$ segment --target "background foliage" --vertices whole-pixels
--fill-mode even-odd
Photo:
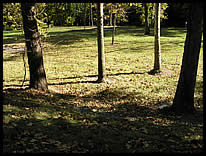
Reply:
[[[91,20],[96,23],[96,3],[36,3],[37,14],[37,18],[41,21],[39,21],[40,25],[40,28],[45,29],[46,27],[41,22],[47,24],[47,27],[51,26],[78,26],[91,25]],[[144,9],[141,3],[104,3],[104,17],[105,19],[104,24],[109,26],[110,15],[115,13],[119,9],[123,10],[118,15],[117,21],[117,25],[133,25],[140,26],[144,24]],[[163,26],[172,26],[173,23],[176,26],[184,26],[186,18],[187,12],[187,8],[185,4],[173,3],[161,3],[161,16],[162,22],[161,20]],[[15,30],[22,29],[22,19],[20,7],[20,3],[3,3],[3,26],[4,30]],[[148,3],[150,24],[152,24],[153,14],[153,3]],[[92,13],[92,19],[91,18]]]

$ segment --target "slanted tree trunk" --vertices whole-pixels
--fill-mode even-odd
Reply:
[[[105,72],[105,64],[104,47],[104,37],[103,20],[103,3],[97,3],[97,27],[98,43],[98,80],[96,81],[101,82],[102,82],[104,78]]]
[[[181,70],[179,79],[172,107],[175,112],[178,113],[190,113],[194,112],[195,108],[194,107],[194,92],[196,80],[197,71],[200,51],[202,34],[203,14],[203,4],[199,3],[193,3],[190,8],[190,12],[188,22],[187,29],[187,33],[185,42],[184,51],[182,62]]]
[[[144,33],[145,35],[149,35],[150,33],[149,23],[148,12],[148,7],[147,3],[143,3],[145,12],[145,24]]]
[[[161,6],[160,8],[161,4],[160,3],[156,3],[154,4],[155,6],[155,18],[154,33],[155,39],[154,54],[154,67],[153,71],[156,72],[160,72],[161,64],[161,54],[160,39],[160,12]]]
[[[37,23],[35,16],[36,15],[35,8],[35,3],[21,3],[21,7],[23,19],[23,25],[25,37],[26,46],[27,50],[28,61],[30,73],[30,88],[46,91],[48,90],[48,86],[46,78],[46,74],[44,68],[42,51],[40,39],[40,35],[38,30]]]

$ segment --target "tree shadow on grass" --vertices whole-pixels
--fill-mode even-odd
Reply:
[[[49,41],[47,38],[47,41],[53,44],[57,44],[58,42],[58,45],[67,45],[72,44],[78,42],[79,42],[83,39],[94,38],[96,38],[96,31],[93,29],[97,29],[95,28],[91,29],[87,29],[83,30],[85,29],[77,30],[67,30],[60,32],[49,32]]]
[[[3,44],[7,44],[16,43],[16,44],[24,42],[24,35],[11,35],[11,37],[6,39],[4,37],[3,40]]]
[[[5,52],[3,49],[3,53],[8,53],[5,55],[7,56],[3,58],[3,61],[16,61],[23,58],[22,57],[23,52],[22,51],[18,51],[14,52],[15,51],[11,52]]]
[[[86,83],[99,83],[98,80],[90,80],[92,81],[85,80],[87,81],[83,80],[82,81],[78,81],[64,82],[53,83],[49,83],[49,85],[60,85],[71,84]],[[134,71],[130,72],[116,73],[106,74],[105,79],[108,79],[108,81],[106,80],[105,82],[111,83],[109,81],[109,78],[106,77],[110,76],[114,76],[125,75],[129,75],[144,74],[148,72],[132,72]],[[83,78],[94,78],[94,77],[98,78],[98,75],[87,75],[85,76],[80,76],[70,77],[60,78],[63,79],[76,79],[80,78],[78,79]],[[53,79],[48,79],[51,80],[55,80]]]
[[[166,28],[161,28],[160,36],[163,37],[181,37],[184,33],[186,36],[186,31],[188,31],[184,28],[178,28],[172,27],[174,28],[170,27],[164,27]],[[147,36],[154,36],[154,32],[155,31],[151,31],[150,35]],[[153,30],[153,28],[151,29]]]
[[[14,54],[16,55],[11,55],[6,58],[3,58],[3,61],[16,61],[20,59],[20,57],[21,57],[23,56],[19,55]]]
[[[179,121],[173,116],[166,115],[159,113],[156,109],[152,107],[152,102],[144,105],[134,100],[144,98],[141,93],[129,93],[125,92],[121,89],[107,89],[94,94],[80,97],[79,95],[52,93],[54,92],[46,93],[28,89],[9,89],[4,90],[3,113],[4,117],[3,122],[4,137],[3,152],[58,152],[88,152],[92,153],[97,152],[158,152],[201,152],[202,143],[202,139],[185,139],[184,135],[200,134],[199,130],[194,131],[191,129],[201,123],[192,123],[183,121]],[[83,106],[80,104],[98,103],[105,105],[112,105],[111,110],[98,108],[95,106]]]
[[[86,81],[84,80],[80,81],[72,81],[68,82],[48,83],[48,85],[60,85],[71,84],[86,83],[100,83],[96,80],[89,80],[91,81],[87,80]],[[147,72],[125,72],[121,73],[117,73],[107,74],[106,77],[111,76],[127,75],[131,75],[142,74],[149,73]],[[94,77],[98,78],[98,75],[94,75],[96,74],[92,75],[81,76],[67,77],[61,78],[59,79],[66,80],[72,80],[84,78],[96,78]],[[4,85],[4,87],[23,87],[23,86],[19,84],[20,85],[16,84],[11,84],[7,85]],[[49,81],[52,80],[57,80],[60,78],[53,78],[55,79],[47,78]],[[25,82],[27,82],[30,80],[25,80]],[[27,87],[29,85],[23,85]],[[12,80],[15,81],[17,80]]]
[[[96,38],[96,28],[92,28],[88,29],[72,30],[68,30],[57,32],[49,32],[48,35],[50,36],[48,41],[48,38],[47,41],[53,44],[59,43],[57,44],[61,45],[65,45],[72,44],[83,39],[88,38]],[[126,26],[122,26],[117,28],[117,32],[116,36],[124,34],[129,34],[127,33],[135,34],[140,37],[145,37],[144,32],[144,27],[135,27],[129,26],[131,27]],[[186,33],[186,30],[183,28],[165,28],[161,29],[161,36],[170,37],[177,37],[178,35],[179,34]],[[24,38],[23,34],[19,35],[7,35],[4,37],[11,37],[7,39],[4,38],[3,41],[4,44],[15,43],[22,43]],[[112,28],[104,28],[105,32],[105,36],[111,36],[112,34],[112,29],[114,28],[110,27]],[[152,32],[150,35],[150,36],[154,36]]]

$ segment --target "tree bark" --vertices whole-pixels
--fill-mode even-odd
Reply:
[[[104,47],[104,37],[103,20],[103,3],[97,3],[97,27],[98,43],[98,80],[96,81],[101,82],[102,82],[104,78],[105,72],[105,64]]]
[[[202,34],[203,14],[203,8],[201,3],[193,3],[190,8],[190,12],[187,27],[187,33],[185,42],[184,51],[182,62],[181,70],[179,79],[172,107],[176,113],[192,113],[195,111],[194,104],[194,92],[196,80],[197,71],[200,51]]]
[[[90,24],[92,25],[89,25],[93,27],[93,16],[92,7],[92,3],[90,3]]]
[[[160,12],[161,6],[160,8],[161,4],[160,3],[156,3],[154,4],[155,6],[155,18],[154,33],[155,39],[154,54],[154,69],[152,70],[157,71],[159,72],[161,67],[161,54],[160,39]]]
[[[117,18],[117,12],[113,15],[115,16],[114,19],[113,23],[114,21],[113,25],[112,38],[112,46],[114,44],[114,40],[116,29],[115,30]]]
[[[86,4],[88,3],[84,3],[84,29],[85,31],[86,21],[87,9],[87,5]]]
[[[111,10],[110,15],[110,26],[112,26],[112,21],[113,15],[112,17],[113,11],[112,4],[110,7],[110,12]]]
[[[144,33],[145,35],[149,35],[150,33],[149,23],[148,12],[148,7],[147,3],[143,3],[145,12],[145,24]]]
[[[27,50],[28,61],[30,73],[30,88],[34,88],[34,89],[46,91],[48,90],[48,86],[46,78],[46,74],[44,69],[43,60],[42,50],[41,46],[40,35],[38,30],[37,23],[35,16],[36,15],[35,8],[35,3],[21,3],[21,7],[23,19],[23,25],[25,37],[26,46]]]

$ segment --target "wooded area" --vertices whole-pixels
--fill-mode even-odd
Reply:
[[[3,84],[3,152],[8,153],[43,152],[107,152],[133,152],[158,152],[199,153],[203,151],[203,64],[202,60],[203,7],[202,3],[89,3],[3,3]],[[28,60],[24,59],[26,55]]]

